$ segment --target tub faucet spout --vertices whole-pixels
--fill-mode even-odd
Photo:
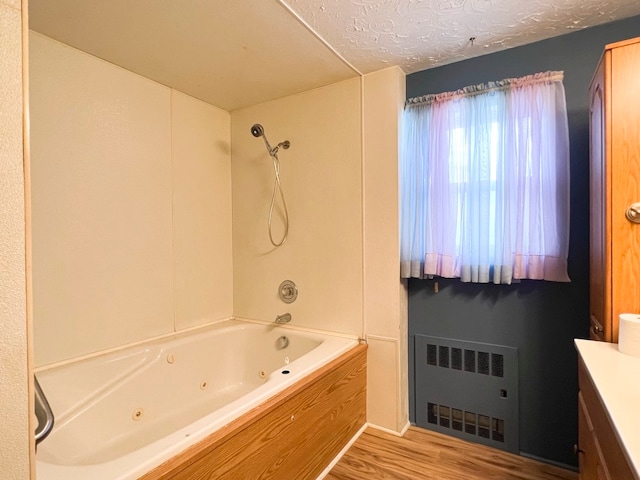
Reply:
[[[277,315],[276,318],[275,323],[278,324],[284,324],[290,322],[292,317],[290,313],[285,313],[281,315]]]

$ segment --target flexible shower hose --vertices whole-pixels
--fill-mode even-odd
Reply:
[[[272,197],[269,210],[268,223],[268,231],[270,240],[273,246],[278,247],[284,244],[288,236],[289,220],[288,212],[284,195],[280,178],[279,167],[280,167],[277,153],[272,153],[270,152],[273,162],[275,177]],[[274,241],[272,230],[272,218],[278,192],[279,192],[284,211],[284,232],[281,240],[278,242]]]

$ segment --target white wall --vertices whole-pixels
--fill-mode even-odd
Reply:
[[[0,129],[2,133],[0,145],[0,383],[0,470],[2,478],[17,480],[30,479],[30,446],[31,430],[29,410],[28,367],[28,340],[26,266],[25,201],[23,160],[22,51],[22,19],[21,2],[17,0],[0,0]]]
[[[232,315],[231,223],[230,134],[228,113],[33,32],[30,51],[33,247],[34,335],[37,366],[129,343]]]
[[[401,117],[405,98],[405,75],[399,68],[395,67],[364,75],[364,154],[363,158],[364,172],[364,308],[366,336],[369,346],[368,355],[367,418],[370,423],[398,432],[406,426],[408,421],[408,366],[407,295],[405,285],[401,283],[399,276],[399,228],[398,161]]]
[[[234,314],[239,317],[271,321],[279,314],[291,312],[293,325],[358,335],[362,333],[362,193],[361,102],[360,79],[354,79],[232,112],[232,147],[234,274]],[[281,178],[290,218],[289,236],[284,245],[276,250],[270,243],[267,230],[268,213],[274,179],[272,162],[261,138],[255,138],[249,133],[253,123],[261,123],[270,142],[274,145],[286,139],[291,142],[290,150],[280,150]],[[277,294],[280,282],[289,278],[298,284],[299,296],[296,302],[288,305],[280,301]],[[282,214],[277,212],[274,216],[274,236],[279,239],[283,231]]]
[[[233,311],[233,266],[232,262],[230,117],[228,113],[174,90],[172,94],[173,207],[174,279],[176,329],[180,330],[216,319],[232,317]]]

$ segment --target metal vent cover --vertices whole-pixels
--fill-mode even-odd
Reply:
[[[515,453],[519,452],[518,362],[517,348],[422,335],[415,335],[415,368],[416,422],[418,426]]]

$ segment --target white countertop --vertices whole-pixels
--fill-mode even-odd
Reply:
[[[575,344],[600,397],[610,417],[624,451],[627,456],[636,476],[640,478],[640,358],[620,353],[617,344],[586,340],[576,339]]]

